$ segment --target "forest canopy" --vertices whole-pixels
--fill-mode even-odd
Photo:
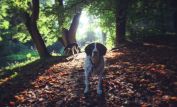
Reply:
[[[2,57],[10,55],[15,52],[20,52],[30,54],[35,57],[38,56],[43,57],[50,56],[49,54],[53,52],[59,54],[63,54],[63,42],[61,42],[63,34],[63,29],[70,29],[73,21],[72,21],[74,17],[77,13],[81,13],[78,28],[75,29],[76,33],[71,36],[70,38],[74,37],[76,40],[71,41],[77,41],[77,43],[81,49],[87,44],[94,41],[101,42],[109,48],[117,47],[121,43],[124,41],[131,41],[135,42],[140,43],[146,38],[150,36],[176,35],[177,30],[176,20],[177,14],[177,8],[175,0],[133,0],[36,0],[1,0],[0,3],[0,47],[3,51],[0,55]],[[14,52],[8,51],[9,49]]]

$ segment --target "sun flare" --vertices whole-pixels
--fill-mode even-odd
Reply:
[[[77,41],[78,43],[81,47],[85,45],[87,44],[85,43],[95,42],[99,42],[103,43],[103,39],[101,27],[99,25],[99,19],[94,16],[87,14],[89,13],[85,10],[83,11],[82,12],[82,13],[80,17],[79,26],[78,25],[77,35],[76,37],[78,41]]]

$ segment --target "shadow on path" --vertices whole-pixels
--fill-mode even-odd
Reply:
[[[0,72],[4,72],[3,75],[0,76],[1,80],[4,80],[5,78],[5,81],[1,81],[0,88],[0,106],[4,106],[8,104],[10,100],[11,101],[14,101],[14,96],[18,93],[23,91],[24,90],[31,88],[32,83],[38,76],[43,74],[45,70],[52,66],[52,65],[60,62],[65,60],[65,58],[63,57],[51,57],[47,59],[43,59],[41,61],[40,59],[33,62],[20,68],[17,68],[13,70],[9,71],[2,71]],[[15,77],[11,78],[10,76],[14,74],[15,71],[18,74]]]

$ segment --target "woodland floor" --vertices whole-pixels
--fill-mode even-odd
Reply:
[[[39,107],[121,107],[119,106],[126,107],[177,107],[177,49],[170,46],[145,43],[142,45],[125,45],[111,51],[107,52],[106,58],[105,77],[103,84],[103,89],[104,93],[101,97],[97,95],[96,90],[97,79],[93,78],[91,81],[90,94],[85,97],[83,93],[84,88],[83,75],[83,54],[79,54],[75,59],[71,59],[67,60],[59,57],[45,61],[41,62],[39,61],[27,66],[23,68],[16,69],[15,71],[18,75],[13,78],[8,76],[14,72],[10,71],[2,75],[0,81],[0,107],[8,105],[11,106],[17,106],[22,107],[26,106]]]

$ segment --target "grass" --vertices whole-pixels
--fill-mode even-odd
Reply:
[[[38,59],[39,59],[39,57],[36,57],[32,58],[22,62],[18,62],[12,63],[8,66],[7,66],[3,69],[7,70],[11,70],[17,68],[19,68],[28,64]]]
[[[30,51],[29,50],[25,51],[17,53],[12,54],[8,56],[5,57],[7,58],[6,61],[8,61],[8,65],[4,67],[0,68],[0,77],[2,74],[3,76],[5,72],[7,73],[9,71],[13,71],[15,69],[21,68],[36,61],[40,59],[40,58],[37,52],[35,51],[30,50]],[[11,74],[10,77],[13,78],[17,76],[18,74],[19,73],[15,73],[15,72]],[[53,56],[60,56],[62,55],[57,53],[53,52],[50,54]],[[14,63],[9,63],[12,62]]]
[[[17,62],[10,64],[10,65],[0,69],[0,76],[4,75],[4,73],[7,73],[9,71],[13,71],[14,69],[21,68],[24,66],[29,64],[39,59],[39,57],[35,57],[37,58],[33,58],[22,62]],[[13,78],[17,76],[18,74],[19,73],[15,72],[9,76],[12,78]]]
[[[3,76],[5,72],[12,71],[13,69],[20,68],[35,61],[39,59],[39,56],[37,52],[33,50],[25,50],[23,51],[9,55],[2,58],[1,58],[4,65],[2,67],[1,65],[0,72],[0,77],[2,74]],[[17,76],[18,74],[14,72],[14,73],[11,74],[10,77],[13,78]]]
[[[24,70],[21,70],[28,66],[34,64],[32,63],[36,64],[36,62],[39,62],[39,57],[35,57],[37,58],[33,58],[29,60],[27,60],[23,62],[17,62],[5,67],[1,69],[0,70],[0,85],[10,80],[18,77],[21,76],[21,72],[20,74],[19,72]],[[31,70],[32,67],[27,68],[29,69],[30,68]]]
[[[62,54],[57,53],[53,51],[54,52],[49,53],[53,56],[62,56]]]
[[[41,61],[39,57],[34,57],[36,58],[33,58],[26,60],[22,62],[17,62],[13,63],[8,66],[4,67],[5,68],[0,69],[0,85],[5,84],[3,83],[7,83],[6,82],[19,77],[22,76],[23,72],[22,74],[22,71],[24,71],[24,69],[30,70],[34,67],[38,66],[39,65]],[[26,74],[28,72],[23,73]]]
[[[15,72],[9,77],[14,78],[19,74],[16,72]]]
[[[8,59],[14,61],[23,61],[24,60],[33,58],[38,57],[38,53],[36,51],[30,50],[27,50],[17,53],[12,54],[6,57]]]
[[[1,62],[0,67],[2,68],[0,69],[7,68],[12,68],[10,67],[14,68],[15,65],[16,67],[19,63],[19,65],[23,65],[29,62],[31,62],[31,60],[33,61],[39,58],[39,56],[37,52],[33,50],[25,50],[21,51],[17,53],[10,54],[7,56],[2,57],[0,58]]]

